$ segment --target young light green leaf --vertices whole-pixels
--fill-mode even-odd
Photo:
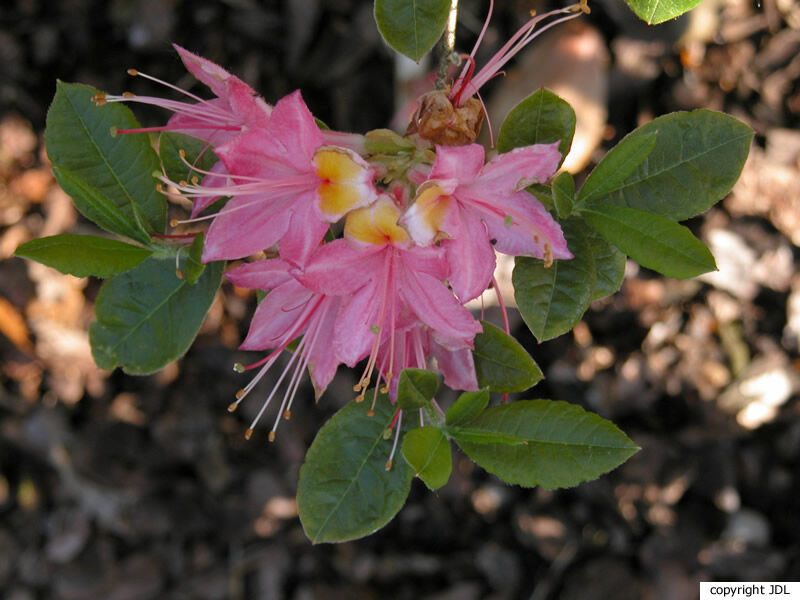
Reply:
[[[192,285],[196,282],[205,269],[206,265],[201,259],[204,240],[204,234],[199,232],[195,237],[191,245],[188,250],[182,273],[186,282]]]
[[[97,107],[91,99],[98,91],[88,86],[58,82],[56,94],[47,115],[46,136],[47,151],[59,183],[72,198],[80,212],[106,230],[145,243],[150,243],[150,233],[163,233],[166,222],[166,200],[157,190],[152,174],[160,169],[159,161],[146,135],[112,135],[112,128],[127,129],[139,127],[130,110],[116,102]]]
[[[319,431],[307,454],[299,476],[297,499],[300,519],[307,536],[313,543],[345,541],[365,536],[382,527],[392,519],[406,501],[414,472],[404,459],[395,460],[391,469],[386,471],[393,441],[384,439],[384,432],[391,423],[396,409],[385,394],[379,394],[373,416],[367,416],[367,407],[362,403],[351,402],[335,414]]]
[[[486,407],[489,401],[489,389],[484,389],[474,392],[463,392],[456,401],[446,412],[446,424],[450,426],[463,426],[468,424],[480,414]]]
[[[538,366],[517,340],[507,334],[493,324],[483,321],[483,332],[475,337],[473,355],[478,382],[481,387],[488,387],[490,391],[498,393],[518,392],[529,388],[537,383],[544,376]]]
[[[672,113],[658,118],[632,132],[620,143],[626,146],[641,137],[648,137],[657,132],[655,145],[643,161],[625,179],[609,191],[605,185],[603,196],[590,202],[581,201],[580,206],[590,206],[595,203],[625,206],[659,215],[679,222],[703,212],[726,195],[738,178],[748,154],[754,130],[728,115],[707,110]]]
[[[559,174],[554,180],[552,186],[552,191],[555,207],[557,214],[560,219],[565,219],[570,216],[574,202],[575,188],[574,180],[571,174],[565,171]]]
[[[489,408],[470,425],[470,429],[510,435],[528,442],[520,445],[475,443],[456,439],[457,443],[478,465],[509,483],[530,487],[538,485],[549,489],[574,486],[581,482],[593,479],[618,466],[638,450],[637,446],[612,423],[575,405],[564,402],[541,399],[515,402]]]
[[[90,340],[95,361],[100,368],[111,370],[120,365],[125,372],[132,374],[147,374],[158,370],[184,354],[195,337],[220,285],[223,262],[209,263],[202,274],[193,285],[177,276],[174,257],[160,257],[152,256],[135,267],[104,282],[95,302],[96,321],[90,325]],[[185,272],[187,257],[182,257],[180,269]]]
[[[452,470],[452,458],[450,444],[444,433],[436,427],[427,426],[413,429],[406,433],[402,442],[401,451],[406,461],[429,489],[435,490],[446,484]]]
[[[401,371],[398,383],[398,389],[397,402],[400,407],[405,410],[417,409],[428,405],[437,392],[439,385],[439,378],[435,373],[426,370],[409,368]]]
[[[677,17],[687,12],[699,4],[702,0],[626,0],[631,9],[643,20],[651,25],[656,25]]]
[[[208,171],[218,162],[218,158],[209,144],[197,138],[171,131],[165,131],[160,134],[158,145],[159,155],[166,175],[171,181],[178,182],[182,180],[190,181],[192,176],[197,175],[202,179],[203,174],[195,171],[187,165],[188,164],[201,170]],[[184,154],[183,161],[181,157],[181,150]]]
[[[378,28],[385,41],[394,49],[416,61],[431,49],[442,34],[448,18],[450,7],[450,0],[375,0],[374,12]]]
[[[596,276],[594,260],[589,243],[586,226],[576,219],[570,219],[562,224],[569,248],[575,258],[567,260],[555,260],[551,266],[546,268],[541,260],[525,257],[516,257],[512,277],[517,305],[524,320],[535,337],[541,342],[558,336],[568,331],[579,321],[591,302]]]
[[[110,239],[87,235],[63,234],[32,240],[20,245],[14,255],[42,263],[63,273],[81,277],[95,276],[101,278],[110,277],[133,268],[152,254],[153,250]]]
[[[498,152],[503,153],[515,148],[534,144],[559,142],[562,163],[570,148],[575,130],[576,118],[573,110],[568,103],[549,90],[540,89],[517,105],[508,115],[501,126],[497,141]]]
[[[668,277],[679,278],[690,278],[716,269],[714,258],[706,246],[685,227],[667,218],[639,210],[617,206],[593,205],[591,209],[582,210],[581,214],[588,223],[610,242],[643,266],[655,270]]]
[[[591,298],[592,301],[607,297],[620,289],[624,276],[627,256],[593,229],[587,228],[587,237],[593,257],[596,276]]]
[[[658,134],[658,130],[652,130],[643,135],[625,137],[615,147],[611,149],[589,175],[580,190],[577,199],[578,204],[586,203],[601,197],[619,188],[622,184],[647,157],[654,148]]]

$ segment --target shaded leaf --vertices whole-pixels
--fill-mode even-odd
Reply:
[[[540,89],[517,105],[509,114],[501,126],[497,141],[497,148],[500,153],[507,152],[514,148],[541,143],[552,143],[558,141],[562,163],[570,148],[575,130],[576,119],[574,111],[568,103],[549,90]]]
[[[390,425],[396,410],[385,394],[379,394],[372,417],[367,416],[367,407],[353,401],[336,413],[319,431],[307,454],[300,472],[297,496],[299,516],[307,536],[313,543],[345,541],[365,536],[382,527],[391,520],[404,504],[409,493],[413,470],[404,460],[397,460],[388,472],[385,467],[391,451],[392,441],[384,438],[384,430]]]
[[[450,0],[375,0],[375,17],[378,28],[385,41],[394,49],[412,59],[417,61],[432,48],[442,34],[448,18],[450,7]]]
[[[412,468],[417,476],[432,490],[436,490],[446,484],[452,470],[452,458],[450,444],[444,433],[436,427],[427,426],[413,429],[405,434],[401,448],[403,456]]]
[[[626,260],[626,255],[595,231],[589,228],[587,237],[592,253],[596,275],[591,297],[592,301],[607,297],[620,289],[625,274]]]
[[[221,281],[223,262],[210,263],[193,285],[177,276],[174,256],[152,256],[130,270],[105,281],[95,301],[96,321],[90,326],[90,340],[95,361],[100,368],[111,370],[120,365],[125,372],[132,374],[147,374],[158,370],[184,354],[194,339],[213,300]],[[184,272],[188,258],[183,256],[179,265]]]
[[[153,173],[160,170],[158,158],[151,146],[147,135],[132,134],[112,136],[111,128],[127,129],[140,127],[130,110],[119,103],[111,103],[98,107],[91,100],[99,91],[88,86],[58,82],[56,94],[47,116],[46,137],[47,151],[59,183],[72,198],[79,211],[104,229],[149,244],[151,233],[163,233],[166,222],[166,200],[156,189]]]
[[[407,410],[421,408],[427,405],[435,395],[439,386],[439,376],[428,370],[408,368],[401,371],[398,383],[398,388],[397,403],[402,409]]]
[[[538,366],[517,340],[489,322],[482,321],[483,332],[475,337],[473,354],[478,383],[482,387],[488,387],[490,391],[498,393],[505,393],[522,391],[536,384],[544,376]]]
[[[540,342],[556,337],[568,331],[579,321],[591,302],[596,276],[594,262],[586,226],[576,219],[570,219],[562,224],[569,248],[575,258],[567,260],[556,259],[548,269],[541,260],[525,257],[516,257],[512,277],[517,305],[523,318],[531,331]]]
[[[672,113],[658,118],[637,129],[621,141],[621,145],[636,144],[639,137],[651,137],[657,131],[655,145],[638,167],[612,190],[606,190],[598,200],[578,204],[590,206],[595,203],[625,206],[659,215],[679,222],[703,212],[726,195],[738,178],[748,155],[753,132],[750,127],[727,115],[707,110]]]
[[[674,222],[667,218],[630,208],[615,206],[594,205],[591,209],[580,211],[585,220],[605,238],[643,266],[655,270],[668,277],[679,278],[690,278],[716,269],[714,258],[706,246],[685,227]]]
[[[111,239],[85,235],[63,234],[32,240],[19,246],[14,255],[42,263],[63,273],[81,277],[95,276],[101,278],[109,277],[131,269],[152,254],[153,250]]]
[[[540,399],[515,402],[490,408],[469,425],[471,429],[511,435],[526,441],[523,445],[473,443],[457,440],[458,444],[478,465],[509,483],[530,487],[537,485],[547,488],[569,487],[596,478],[619,465],[637,451],[638,447],[612,423],[575,405],[564,402]]]
[[[456,401],[446,412],[446,421],[447,425],[456,426],[462,426],[467,424],[479,415],[486,407],[489,401],[489,393],[488,388],[474,392],[463,392]]]
[[[574,180],[571,174],[565,171],[561,173],[553,180],[552,191],[554,203],[557,214],[560,219],[565,219],[571,215],[575,194],[575,185]]]
[[[218,158],[209,144],[202,140],[180,133],[169,131],[160,133],[158,145],[160,158],[166,175],[170,180],[177,182],[184,180],[189,181],[193,175],[197,175],[202,179],[204,175],[193,170],[186,163],[205,171],[209,170],[218,162]],[[185,162],[179,157],[182,149],[185,154]]]
[[[644,21],[652,25],[659,24],[679,16],[687,12],[699,4],[703,0],[626,0],[631,9]]]

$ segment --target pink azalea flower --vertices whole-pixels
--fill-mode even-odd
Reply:
[[[251,435],[258,421],[274,397],[282,381],[292,371],[276,420],[269,437],[273,440],[281,416],[290,418],[292,404],[304,370],[308,370],[318,399],[330,383],[340,362],[331,348],[335,319],[342,299],[313,292],[294,279],[289,273],[290,265],[279,258],[245,264],[228,272],[227,276],[235,285],[251,289],[271,290],[257,308],[247,336],[240,348],[246,350],[274,349],[269,355],[245,369],[261,368],[248,385],[237,393],[237,399],[228,408],[233,411],[276,362],[281,354],[291,342],[303,335],[280,376],[277,383],[248,429],[247,438]]]
[[[203,261],[242,258],[279,243],[281,257],[301,266],[319,244],[330,226],[351,210],[372,204],[377,195],[373,182],[375,170],[357,154],[346,148],[324,145],[324,138],[298,91],[277,102],[266,128],[245,132],[214,149],[230,175],[231,184],[217,187],[186,185],[176,186],[190,197],[230,196],[228,203],[214,218],[207,234],[203,254]]]
[[[399,332],[421,324],[428,328],[433,339],[452,350],[472,349],[474,336],[481,331],[481,326],[453,295],[443,282],[449,272],[441,249],[434,246],[422,247],[414,245],[407,232],[396,223],[401,211],[388,195],[382,195],[372,206],[351,212],[345,222],[345,238],[325,244],[296,276],[307,287],[319,293],[344,296],[342,306],[334,327],[333,348],[340,360],[352,367],[365,356],[369,357],[366,369],[357,387],[361,400],[377,365],[380,377],[389,382],[396,369],[393,351]],[[378,365],[380,347],[386,343],[389,350],[388,357]]]
[[[140,96],[129,93],[121,95],[98,94],[94,102],[101,104],[108,102],[135,102],[158,106],[175,113],[165,126],[127,130],[118,130],[118,134],[151,131],[175,131],[201,139],[212,145],[220,144],[245,130],[264,127],[269,121],[272,108],[248,85],[216,64],[188,51],[177,45],[173,45],[186,67],[198,80],[207,85],[217,98],[206,100],[173,85],[132,69],[128,73],[147,78],[179,92],[190,100],[182,101],[150,96]]]
[[[484,148],[477,144],[462,146],[436,146],[436,158],[427,181],[418,188],[416,199],[400,221],[417,244],[428,246],[440,240],[451,266],[449,281],[457,297],[464,302],[480,295],[489,285],[495,266],[494,248],[505,254],[533,256],[550,262],[555,258],[572,258],[560,227],[539,201],[523,188],[534,182],[544,181],[554,173],[561,157],[555,143],[517,148],[507,153],[499,155],[484,166]]]

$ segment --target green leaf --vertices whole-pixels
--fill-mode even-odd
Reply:
[[[169,131],[160,133],[158,146],[160,159],[167,177],[174,182],[179,182],[183,180],[190,181],[192,176],[197,174],[202,180],[203,174],[192,170],[186,163],[205,171],[209,170],[218,162],[218,158],[209,144],[202,140],[187,135]],[[185,163],[179,156],[182,149],[185,155]]]
[[[365,404],[352,402],[336,413],[319,431],[307,454],[300,472],[297,495],[299,516],[306,534],[313,543],[345,541],[365,536],[384,526],[402,507],[409,493],[413,470],[404,460],[395,460],[391,470],[386,471],[385,466],[391,452],[392,441],[384,439],[384,431],[391,424],[396,409],[385,394],[379,394],[373,417],[368,417]]]
[[[401,371],[398,383],[398,389],[397,402],[401,409],[408,410],[421,408],[430,403],[431,399],[435,396],[439,386],[439,377],[433,372],[421,369],[408,368]]]
[[[595,231],[587,228],[587,236],[594,262],[596,276],[591,298],[592,301],[607,297],[620,289],[625,273],[626,255]]]
[[[576,119],[574,111],[568,103],[549,90],[540,89],[517,105],[509,114],[501,126],[497,141],[498,152],[505,153],[514,148],[540,143],[552,143],[558,141],[562,163],[570,148],[575,129]]]
[[[475,337],[473,355],[478,382],[481,387],[488,387],[490,391],[498,393],[506,393],[522,391],[529,388],[542,379],[543,375],[538,366],[517,340],[494,325],[482,320],[483,332]]]
[[[452,427],[447,429],[448,434],[455,440],[459,442],[465,442],[477,444],[496,444],[512,446],[527,444],[525,440],[516,436],[500,432],[482,430],[469,427]]]
[[[417,475],[431,490],[435,490],[446,484],[452,470],[452,456],[449,442],[444,433],[436,427],[426,426],[410,430],[404,437],[401,448],[403,456]]]
[[[446,424],[452,426],[462,426],[468,424],[480,414],[486,407],[489,401],[489,393],[488,389],[484,389],[474,392],[463,392],[456,401],[446,412]]]
[[[585,203],[602,197],[619,188],[622,184],[647,157],[655,146],[658,134],[658,130],[652,130],[643,135],[625,137],[613,148],[609,151],[589,175],[581,188],[577,199],[579,203]]]
[[[530,487],[538,485],[549,489],[574,486],[581,482],[593,479],[618,466],[638,450],[637,446],[612,423],[575,405],[564,402],[541,399],[515,402],[489,408],[470,425],[470,429],[511,435],[528,442],[523,445],[473,443],[457,440],[458,444],[478,465],[509,483]]]
[[[63,273],[81,277],[93,276],[103,278],[109,277],[131,269],[152,254],[152,250],[110,239],[86,235],[63,234],[33,240],[19,246],[14,255],[42,263]]]
[[[111,103],[98,107],[92,101],[92,96],[98,93],[96,89],[83,85],[58,82],[56,94],[47,115],[46,136],[47,151],[57,180],[67,193],[71,195],[78,210],[102,228],[144,243],[150,243],[150,233],[163,233],[166,222],[166,200],[158,191],[152,173],[160,170],[158,158],[151,146],[147,135],[131,134],[112,136],[111,128],[127,129],[140,127],[130,111],[120,103]]]
[[[450,7],[450,0],[375,0],[375,17],[378,28],[385,41],[394,49],[416,61],[431,49],[442,34],[448,18]]]
[[[573,207],[575,192],[575,185],[574,180],[571,174],[565,171],[559,174],[554,180],[552,186],[552,191],[555,207],[557,214],[560,219],[565,219],[570,216]]]
[[[192,285],[196,282],[205,269],[206,265],[201,259],[204,239],[204,234],[200,233],[196,235],[192,244],[189,248],[182,273],[186,282]]]
[[[104,282],[95,302],[96,321],[90,326],[90,340],[95,361],[100,368],[111,370],[120,365],[125,372],[132,374],[147,374],[156,371],[184,354],[195,337],[220,285],[223,262],[210,263],[194,284],[177,277],[174,256],[158,257],[152,256],[133,268]],[[180,269],[186,271],[187,257],[182,257]]]
[[[667,218],[630,208],[614,206],[593,205],[592,209],[585,209],[580,212],[585,220],[605,238],[643,266],[655,270],[668,277],[679,278],[690,278],[716,269],[714,258],[706,246],[685,227],[673,222]]]
[[[679,16],[687,12],[699,4],[703,0],[626,0],[631,9],[643,20],[651,25],[659,24]]]
[[[524,320],[535,337],[541,342],[558,336],[568,331],[579,321],[591,302],[596,276],[594,261],[589,240],[588,228],[577,219],[570,219],[561,224],[573,258],[568,260],[556,259],[551,266],[546,268],[541,260],[525,257],[516,257],[512,277],[517,305]]]
[[[663,216],[678,222],[700,214],[726,195],[738,178],[748,154],[753,133],[751,128],[729,116],[708,110],[698,110],[690,112],[673,113],[658,118],[629,134],[619,144],[636,143],[638,138],[651,136],[657,132],[655,145],[643,161],[621,182],[595,201],[581,203],[590,206],[595,203],[625,206]]]

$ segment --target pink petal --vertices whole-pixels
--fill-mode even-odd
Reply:
[[[370,352],[377,334],[373,332],[372,327],[378,324],[378,317],[379,303],[376,299],[378,292],[376,282],[371,282],[348,299],[344,299],[335,324],[334,349],[339,359],[348,366],[353,367]]]
[[[515,256],[524,255],[545,258],[545,244],[549,245],[552,258],[572,258],[560,226],[538,200],[526,191],[520,191],[503,200],[501,207],[511,216],[511,225],[507,224],[505,217],[498,216],[496,213],[482,212],[481,215],[486,225],[490,238],[496,240],[495,247],[499,252]]]
[[[346,295],[354,292],[374,279],[382,268],[383,262],[382,248],[366,245],[355,247],[342,238],[324,245],[314,253],[302,270],[298,269],[292,271],[293,275],[307,287],[317,292],[329,295]]]
[[[298,172],[295,165],[289,163],[283,153],[283,147],[268,131],[261,129],[246,132],[235,137],[222,145],[215,147],[215,153],[226,166],[229,173],[236,175],[272,180],[277,180],[297,176]],[[309,180],[312,184],[317,182],[318,178],[310,172],[310,161],[300,173],[312,175]]]
[[[311,255],[318,247],[329,228],[329,224],[318,219],[313,193],[308,193],[302,197],[298,197],[292,200],[291,211],[291,216],[287,230],[280,240],[279,247],[281,257],[299,267],[305,265]]]
[[[268,127],[269,131],[280,144],[286,160],[295,166],[298,171],[308,171],[311,167],[311,162],[315,152],[323,143],[323,137],[311,113],[304,102],[299,91],[295,91],[278,101],[273,109]]]
[[[215,260],[230,260],[245,257],[270,247],[282,237],[288,228],[291,212],[285,204],[280,205],[256,196],[244,196],[231,199],[223,210],[214,219],[207,233],[202,258],[203,262]]]
[[[508,152],[497,156],[484,166],[479,176],[471,186],[474,195],[489,194],[495,195],[500,194],[504,195],[518,191],[535,182],[543,182],[553,175],[558,167],[561,157],[558,151],[558,141],[551,144],[538,144],[530,146],[516,148]]]
[[[252,88],[237,78],[231,77],[228,81],[227,99],[230,105],[233,114],[239,118],[242,125],[246,125],[249,129],[264,128],[268,125],[272,111],[272,107],[268,104],[259,96],[254,95]]]
[[[495,254],[487,233],[486,227],[476,213],[465,209],[461,214],[461,229],[453,238],[441,241],[441,247],[445,249],[450,268],[449,281],[454,292],[459,299],[463,303],[479,296],[487,289],[495,269]]]
[[[431,346],[431,353],[436,359],[438,368],[443,375],[445,385],[454,390],[475,391],[479,389],[472,351],[470,349],[450,350],[443,346],[434,342]]]
[[[419,246],[414,246],[402,251],[400,255],[405,267],[414,272],[419,272],[426,273],[432,277],[439,280],[447,279],[449,272],[449,266],[446,259],[445,253],[440,247],[434,246],[423,247]]]
[[[243,264],[226,272],[226,277],[236,286],[249,289],[271,290],[293,279],[289,273],[290,264],[285,261],[278,259],[268,259]]]
[[[319,314],[318,332],[312,345],[308,347],[309,359],[308,368],[315,391],[315,398],[319,398],[327,387],[334,376],[340,361],[333,349],[334,328],[340,305],[340,298],[326,298],[324,305],[320,307],[321,314]]]
[[[197,79],[208,86],[217,97],[224,97],[226,89],[225,83],[229,78],[233,77],[230,73],[215,63],[189,51],[173,43],[173,48],[177,51],[180,56],[182,61],[189,72]]]
[[[239,348],[246,350],[262,350],[277,347],[290,341],[305,331],[304,326],[293,332],[297,324],[297,320],[312,298],[314,294],[295,281],[291,280],[271,291],[258,306],[252,320],[248,335]]]
[[[463,146],[436,146],[436,157],[430,173],[430,180],[455,179],[461,182],[468,182],[477,177],[484,163],[485,153],[483,146],[475,144]]]
[[[458,302],[449,289],[440,281],[424,273],[414,273],[407,271],[402,271],[398,283],[398,293],[410,309],[416,314],[420,321],[443,336],[453,340],[462,347],[471,347],[474,336],[482,330],[480,323],[473,318],[469,311]]]

